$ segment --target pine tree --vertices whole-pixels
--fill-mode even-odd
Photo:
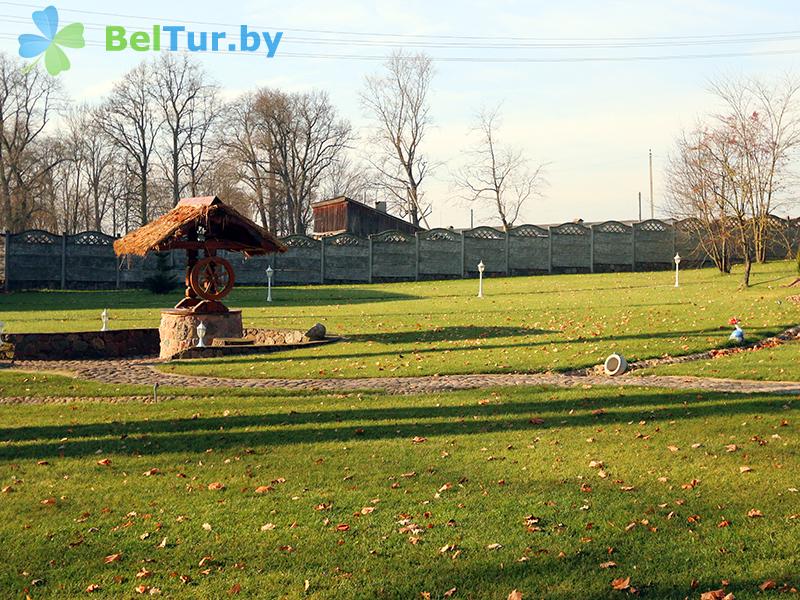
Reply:
[[[166,294],[175,289],[178,285],[178,280],[174,275],[168,262],[169,254],[164,252],[159,252],[155,254],[157,260],[155,271],[152,275],[143,280],[144,287],[154,294]]]

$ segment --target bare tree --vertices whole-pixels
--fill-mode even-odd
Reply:
[[[368,194],[376,189],[368,174],[368,168],[364,165],[354,161],[348,153],[341,153],[331,164],[325,174],[320,187],[319,196],[324,199],[344,196],[366,202]]]
[[[270,150],[270,172],[277,176],[285,196],[289,233],[305,234],[311,222],[311,203],[322,181],[324,175],[339,155],[351,143],[352,133],[350,123],[339,117],[325,92],[315,92],[287,94],[274,90],[261,90],[258,95],[256,109],[260,119],[259,123]]]
[[[115,84],[110,96],[102,105],[98,114],[98,126],[127,156],[134,165],[139,189],[139,225],[147,224],[151,215],[148,200],[152,156],[156,148],[156,140],[163,121],[153,102],[151,93],[152,79],[151,68],[145,63],[141,63],[126,74]]]
[[[682,133],[677,140],[674,153],[670,156],[666,170],[667,208],[670,215],[677,220],[685,221],[685,225],[697,241],[699,250],[711,258],[717,268],[723,273],[730,273],[736,241],[731,228],[725,225],[729,222],[726,200],[727,189],[731,184],[727,172],[716,168],[714,156],[709,150],[707,142],[711,136],[701,122],[692,133]]]
[[[60,88],[56,80],[39,69],[23,70],[19,61],[0,52],[0,225],[7,230],[18,231],[29,226],[37,210],[37,189],[44,185],[45,178],[61,158],[60,154],[46,151],[45,129],[52,118],[58,105]]]
[[[185,54],[177,55],[165,52],[151,65],[155,84],[148,91],[160,109],[164,125],[166,153],[166,177],[171,186],[173,205],[177,204],[186,186],[193,190],[193,195],[206,168],[206,146],[212,126],[218,115],[217,87],[208,82],[202,69]]]
[[[477,145],[467,153],[468,162],[456,176],[456,185],[464,191],[465,199],[472,203],[490,204],[496,213],[505,231],[514,225],[524,205],[533,198],[540,196],[544,182],[544,164],[538,164],[531,167],[522,150],[501,144],[498,138],[498,132],[500,124],[500,113],[498,107],[491,110],[482,110],[477,117],[477,122],[474,129],[479,137]]]
[[[430,57],[424,54],[409,54],[399,51],[391,55],[385,64],[385,74],[367,76],[361,98],[362,106],[375,123],[372,140],[375,145],[375,154],[369,156],[369,160],[376,171],[381,184],[394,200],[393,205],[397,207],[401,215],[410,218],[415,226],[425,221],[430,212],[430,205],[424,199],[420,187],[429,171],[430,161],[422,151],[422,144],[431,122],[428,95],[434,71]]]
[[[789,76],[773,83],[767,83],[758,79],[721,79],[711,83],[711,90],[724,104],[723,112],[715,117],[737,146],[738,164],[737,175],[746,194],[754,257],[759,262],[766,260],[767,244],[775,212],[787,206],[791,163],[800,144],[800,112],[798,104],[800,97],[800,80]]]
[[[238,98],[227,107],[224,116],[222,144],[225,158],[236,166],[232,170],[243,185],[249,190],[254,208],[264,226],[276,232],[281,230],[274,182],[275,178],[270,169],[270,148],[259,125],[259,116],[256,111],[256,93],[248,93]]]

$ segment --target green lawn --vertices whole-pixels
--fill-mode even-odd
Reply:
[[[424,591],[439,599],[454,587],[453,598],[504,598],[516,587],[528,598],[597,598],[626,596],[611,589],[611,580],[626,576],[644,598],[682,598],[720,587],[723,578],[737,599],[762,597],[757,586],[768,580],[798,586],[800,423],[797,400],[781,397],[678,393],[623,389],[558,390],[533,388],[396,397],[360,395],[304,395],[291,397],[262,394],[171,399],[155,406],[138,403],[0,406],[0,588],[8,598],[78,597],[91,583],[100,586],[97,597],[135,597],[139,584],[159,588],[166,597],[221,598],[239,589],[239,598],[419,598]],[[0,374],[1,387],[31,383],[31,395],[66,393],[70,380],[53,376],[24,383],[8,372]],[[80,383],[92,394],[136,392]],[[218,481],[225,489],[208,489]]]
[[[319,321],[348,340],[331,346],[271,355],[181,362],[164,367],[174,372],[241,377],[351,377],[521,371],[563,370],[597,364],[613,351],[623,353],[629,360],[694,352],[724,345],[730,329],[726,323],[732,315],[740,317],[751,340],[770,335],[800,322],[800,307],[784,300],[792,291],[782,287],[796,276],[794,262],[780,262],[756,266],[751,289],[739,291],[740,273],[722,277],[713,269],[683,271],[681,288],[672,288],[672,272],[548,276],[487,279],[485,299],[476,298],[476,281],[420,282],[349,286],[318,286],[275,289],[273,305],[265,306],[264,289],[244,288],[235,290],[228,305],[243,308],[246,326],[306,328]],[[110,308],[113,327],[157,326],[160,307],[169,305],[175,298],[154,296],[141,291],[115,292],[32,292],[0,296],[0,311],[9,331],[49,331],[99,328],[101,309]]]
[[[636,371],[637,374],[682,375],[759,380],[800,381],[800,341],[793,341],[776,347],[757,350],[744,350],[738,353],[707,360],[671,365]]]

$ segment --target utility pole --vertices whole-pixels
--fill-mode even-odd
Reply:
[[[655,218],[654,217],[654,207],[653,184],[653,176],[652,155],[652,151],[650,148],[649,153],[649,171],[650,193],[650,203],[651,219]]]
[[[638,192],[638,221],[641,222],[642,218],[642,194],[641,192],[642,191]]]
[[[470,229],[473,229],[474,227],[474,218],[473,209],[470,209]]]

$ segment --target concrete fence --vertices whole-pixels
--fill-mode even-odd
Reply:
[[[273,266],[275,285],[331,283],[358,283],[472,277],[477,273],[477,264],[483,261],[487,275],[515,275],[672,269],[674,254],[679,253],[685,266],[698,266],[710,262],[700,246],[697,227],[689,220],[673,223],[657,220],[647,220],[630,225],[615,221],[591,225],[572,223],[546,227],[525,224],[504,232],[487,226],[467,230],[433,229],[412,235],[397,231],[387,231],[364,238],[345,233],[319,240],[300,235],[282,238],[289,250],[284,254],[246,259],[237,253],[220,253],[233,263],[239,285],[264,285],[266,266]],[[31,289],[114,289],[140,287],[144,279],[154,273],[156,257],[118,259],[113,252],[113,237],[99,232],[89,231],[71,235],[61,235],[39,230],[30,230],[15,234],[5,234],[0,245],[0,276],[6,290]],[[768,244],[768,258],[785,258],[800,240],[797,221],[776,221],[775,237]],[[176,251],[169,259],[177,277],[182,278],[185,267],[185,254]]]

